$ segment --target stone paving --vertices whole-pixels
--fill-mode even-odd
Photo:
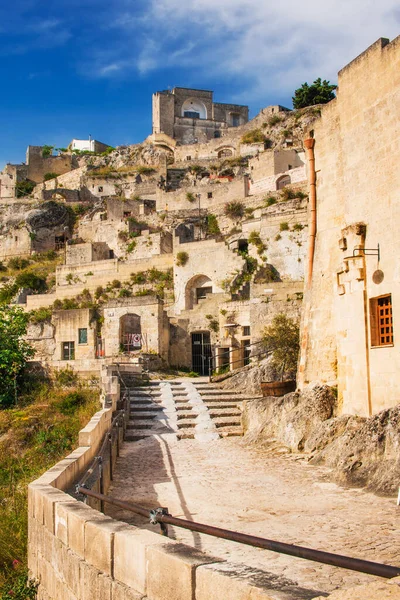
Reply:
[[[123,446],[109,495],[132,501],[149,508],[164,506],[175,516],[272,539],[375,561],[400,565],[400,535],[399,531],[400,511],[396,504],[396,499],[379,497],[359,489],[341,487],[331,482],[328,469],[308,465],[304,457],[293,455],[275,455],[267,450],[246,447],[240,438],[221,439],[204,442],[197,440],[178,440],[174,433],[155,436]],[[295,582],[300,586],[323,594],[337,589],[380,580],[374,577],[270,552],[171,527],[169,536],[203,551],[244,566],[237,568],[271,573]],[[106,512],[115,518],[154,530],[143,518],[109,506]]]

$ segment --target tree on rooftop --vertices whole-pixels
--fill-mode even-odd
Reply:
[[[321,81],[321,78],[317,78],[311,86],[307,83],[303,83],[301,87],[295,90],[295,95],[292,97],[294,110],[314,105],[327,103],[335,98],[334,90],[338,87],[326,80]]]

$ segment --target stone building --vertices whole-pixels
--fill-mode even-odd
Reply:
[[[244,124],[248,121],[248,106],[218,103],[213,102],[213,91],[177,87],[172,90],[159,91],[153,94],[153,134],[163,133],[182,144],[204,143],[208,140],[221,137],[228,128],[237,127]]]
[[[368,416],[398,403],[400,394],[399,370],[400,366],[399,342],[400,336],[400,262],[397,247],[400,218],[400,172],[398,166],[400,151],[399,121],[400,103],[400,36],[390,43],[387,39],[380,39],[339,72],[337,98],[323,107],[321,117],[307,133],[306,139],[311,167],[315,152],[316,192],[316,230],[315,253],[311,237],[309,264],[312,276],[308,281],[302,339],[302,352],[299,377],[301,385],[317,380],[337,385],[340,412]]]

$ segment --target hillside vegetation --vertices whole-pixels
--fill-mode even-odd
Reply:
[[[74,374],[67,370],[59,372],[56,381],[35,373],[27,374],[24,378],[22,392],[19,397],[17,406],[0,411],[0,599],[12,598],[21,599],[36,597],[34,587],[26,587],[27,571],[26,557],[27,541],[27,485],[65,456],[77,445],[79,431],[100,407],[98,390],[96,386],[90,386],[80,383]]]

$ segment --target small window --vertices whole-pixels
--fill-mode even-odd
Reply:
[[[87,328],[79,328],[78,331],[78,343],[81,344],[87,344],[88,339]]]
[[[62,360],[74,360],[75,358],[75,343],[72,341],[68,342],[63,342],[62,345]]]
[[[291,170],[293,167],[290,163],[288,166],[288,170]]]
[[[191,111],[184,111],[184,117],[188,118],[199,119],[200,119],[200,114],[199,112]]]
[[[212,192],[208,192],[207,194],[207,198],[210,199],[213,197],[213,193]]]
[[[196,295],[197,301],[201,299],[205,299],[206,298],[208,294],[212,294],[212,286],[208,287],[196,288]]]
[[[215,130],[217,131],[214,131],[214,138],[216,138],[216,139],[221,137],[221,132],[219,130]]]
[[[391,294],[370,299],[370,314],[371,336],[371,343],[372,347],[393,346],[393,325]]]
[[[189,161],[191,161],[192,157],[188,155],[187,157],[186,155],[186,160]]]
[[[103,192],[103,186],[99,186],[98,188],[98,192],[101,192],[99,193]]]
[[[242,331],[242,335],[245,336],[249,336],[251,335],[250,330],[250,326],[243,326]]]
[[[15,236],[15,241],[18,241],[18,236]]]

